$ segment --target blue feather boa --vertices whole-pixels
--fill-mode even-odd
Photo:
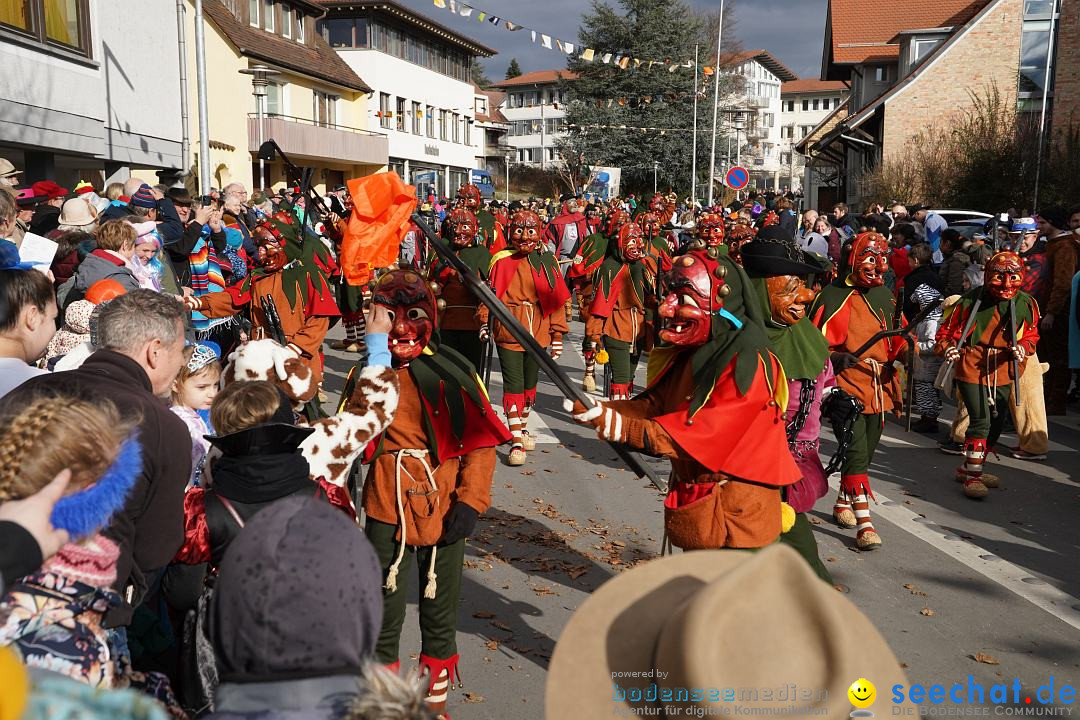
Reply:
[[[51,515],[51,523],[55,528],[67,530],[72,539],[85,538],[103,528],[124,504],[136,478],[142,470],[141,445],[134,434],[123,443],[115,460],[99,480],[90,487],[62,498],[55,505]]]

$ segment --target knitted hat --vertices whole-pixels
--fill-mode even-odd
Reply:
[[[225,552],[210,609],[208,629],[222,683],[264,682],[290,678],[359,675],[364,663],[371,657],[382,625],[382,573],[375,552],[361,530],[346,514],[323,500],[293,494],[270,505],[255,514]]]
[[[57,554],[44,563],[42,570],[60,575],[66,578],[82,582],[92,587],[107,588],[115,582],[117,574],[117,561],[119,557],[119,545],[99,533],[80,543],[69,543],[61,547]]]
[[[89,193],[94,193],[95,191],[94,187],[88,182],[82,181],[76,185],[74,191],[76,195],[81,195]]]
[[[131,206],[151,209],[157,207],[157,201],[151,189],[147,184],[143,184],[130,198],[129,203]]]

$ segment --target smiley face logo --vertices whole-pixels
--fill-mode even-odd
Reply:
[[[876,699],[876,688],[872,683],[864,678],[860,678],[850,686],[848,690],[848,697],[851,703],[854,707],[864,709],[870,707]]]

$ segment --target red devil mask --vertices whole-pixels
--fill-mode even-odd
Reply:
[[[987,291],[990,295],[998,300],[1008,300],[1014,298],[1023,284],[1025,269],[1022,259],[1014,252],[1004,251],[996,254],[988,261],[985,270],[985,282]]]
[[[509,242],[516,252],[525,254],[533,252],[539,248],[541,222],[539,216],[531,211],[523,210],[514,213],[510,220],[508,231]]]
[[[703,253],[693,252],[676,259],[665,278],[665,294],[658,311],[663,323],[660,338],[666,342],[678,347],[693,347],[702,345],[709,340],[712,328],[712,316],[723,308],[723,299],[730,291],[723,278],[726,273],[726,268]]]
[[[644,240],[641,229],[635,223],[627,223],[620,228],[617,240],[619,254],[624,262],[639,262],[644,255]]]
[[[457,196],[458,204],[475,213],[481,207],[482,198],[480,190],[476,185],[470,184],[465,184],[459,188]]]
[[[605,233],[610,238],[615,238],[620,228],[631,220],[629,213],[621,209],[615,209],[608,215]]]
[[[462,248],[468,247],[474,243],[478,228],[478,223],[475,215],[470,210],[460,207],[453,210],[448,217],[447,223],[451,231],[451,241],[455,247]]]
[[[738,224],[733,227],[727,240],[728,250],[729,257],[741,265],[742,263],[741,250],[744,245],[752,240],[756,237],[756,232],[751,226],[743,224]]]
[[[888,268],[889,246],[887,239],[879,233],[873,232],[866,232],[856,236],[850,251],[850,283],[858,287],[871,288],[883,285],[885,281],[885,274]]]
[[[652,239],[656,237],[660,234],[662,224],[659,215],[651,211],[642,214],[638,217],[637,222],[640,227],[645,238]]]
[[[431,287],[421,275],[410,270],[394,269],[381,276],[374,286],[373,302],[386,308],[390,313],[392,324],[389,334],[390,350],[396,367],[404,367],[420,355],[430,342],[437,320],[437,304]]]
[[[288,260],[285,250],[286,240],[280,231],[271,222],[263,222],[258,225],[253,233],[256,246],[256,253],[255,264],[269,272],[276,272],[280,270],[287,264]]]
[[[697,224],[697,234],[700,239],[704,241],[706,247],[715,247],[720,245],[724,242],[725,230],[725,224],[722,216],[714,213],[704,213],[699,218]]]
[[[498,222],[505,228],[509,220],[509,214],[507,208],[504,206],[500,206],[491,212]]]
[[[660,216],[663,216],[667,208],[667,203],[666,199],[663,195],[657,194],[653,196],[648,205],[649,211],[655,213]]]

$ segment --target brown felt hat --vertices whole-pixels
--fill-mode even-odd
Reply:
[[[853,707],[846,694],[851,685],[864,677],[876,686],[878,717],[888,715],[892,685],[908,683],[900,664],[872,622],[834,588],[820,580],[796,551],[779,543],[757,552],[710,550],[681,553],[644,563],[606,582],[581,605],[564,629],[551,660],[546,689],[546,718],[644,716],[646,709],[659,716],[697,717],[742,708],[798,708],[790,717],[818,716],[846,717]],[[677,700],[684,687],[689,699]]]

